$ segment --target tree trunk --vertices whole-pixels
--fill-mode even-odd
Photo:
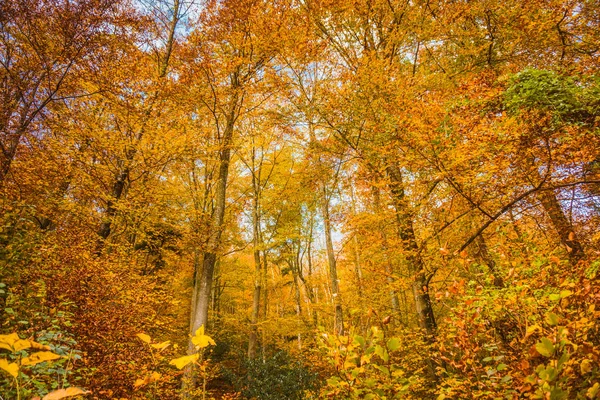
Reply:
[[[229,169],[231,158],[231,149],[235,123],[239,106],[237,89],[239,88],[237,73],[233,73],[231,80],[231,85],[233,92],[227,116],[225,130],[224,128],[219,155],[219,162],[218,173],[215,191],[215,206],[211,217],[208,240],[204,249],[202,267],[201,272],[195,271],[196,277],[193,290],[192,301],[191,307],[193,314],[190,323],[190,335],[202,326],[207,327],[214,273],[222,235],[226,204],[226,193]],[[189,398],[189,391],[195,387],[195,375],[191,368],[187,368],[184,375],[182,387],[185,398]],[[190,339],[188,346],[188,354],[195,352],[194,346]]]
[[[251,359],[255,358],[257,345],[258,333],[257,325],[259,317],[261,290],[261,273],[262,267],[260,253],[260,218],[259,207],[260,185],[256,176],[256,171],[252,170],[252,184],[254,192],[253,197],[253,251],[255,271],[254,274],[254,288],[252,310],[250,331],[248,345],[248,358]],[[254,163],[254,153],[252,162]]]
[[[406,259],[408,264],[409,272],[413,275],[412,290],[414,298],[419,326],[425,331],[427,338],[431,341],[435,338],[437,326],[428,290],[429,278],[426,273],[424,263],[420,255],[414,231],[412,215],[408,202],[406,201],[401,171],[397,165],[393,163],[387,166],[386,170],[389,180],[389,187],[393,199],[399,231],[399,235],[406,253]]]
[[[480,259],[480,263],[486,264],[494,278],[493,282],[496,287],[500,288],[504,288],[504,283],[502,278],[498,270],[495,262],[490,254],[488,249],[487,244],[482,234],[479,234],[475,240],[477,248],[476,257]]]
[[[576,236],[572,224],[566,216],[554,191],[552,190],[540,190],[537,195],[538,199],[542,205],[558,235],[561,242],[567,249],[571,263],[575,264],[585,256],[582,245]]]
[[[363,297],[363,278],[361,262],[360,251],[360,247],[357,235],[355,234],[353,237],[353,259],[354,263],[357,282],[358,294],[361,301]],[[350,185],[351,202],[353,215],[356,216],[357,214],[356,199],[355,197],[353,184]]]
[[[337,274],[337,268],[335,255],[332,241],[330,215],[329,212],[329,198],[325,186],[323,186],[323,195],[321,203],[322,213],[323,218],[326,243],[326,247],[328,262],[332,294],[335,311],[334,332],[339,335],[343,334],[344,330],[343,321],[343,314],[340,290],[339,289],[339,282]]]
[[[390,287],[389,291],[392,309],[395,313],[399,313],[399,301],[398,294],[394,287],[395,281],[395,273],[394,268],[389,257],[389,247],[384,224],[380,221],[378,224],[378,228],[381,234],[383,251],[385,260],[384,266],[386,274],[386,279]],[[380,212],[381,208],[381,203],[379,191],[376,187],[372,187],[374,213]]]
[[[195,286],[194,291],[196,295],[195,315],[191,324],[191,333],[195,332],[201,325],[207,325],[210,294],[212,288],[214,269],[217,257],[217,253],[220,245],[226,204],[226,190],[231,154],[231,144],[233,133],[233,118],[232,116],[224,134],[223,147],[220,152],[219,165],[219,171],[217,181],[215,197],[215,208],[211,219],[210,232],[206,248],[203,257],[202,270],[195,282]]]

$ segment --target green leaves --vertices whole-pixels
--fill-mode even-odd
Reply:
[[[566,117],[575,113],[583,107],[577,96],[579,91],[572,78],[562,76],[553,71],[532,69],[527,69],[513,76],[511,80],[511,84],[506,91],[504,98],[506,108],[513,113],[517,113],[522,110],[536,110],[547,111],[552,113],[559,117]]]
[[[400,347],[401,342],[400,341],[398,338],[390,338],[387,343],[387,347],[389,351],[394,351],[399,349]]]
[[[554,354],[554,346],[552,342],[547,338],[543,337],[540,342],[538,342],[535,346],[535,347],[539,354],[546,357],[552,357]]]

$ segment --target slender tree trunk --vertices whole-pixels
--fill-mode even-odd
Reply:
[[[552,190],[540,190],[537,195],[538,199],[542,205],[559,237],[560,241],[567,249],[571,263],[575,264],[585,256],[582,244],[578,239],[574,231],[572,224],[566,216],[557,198],[556,193]]]
[[[385,227],[382,222],[378,222],[378,228],[381,235],[385,262],[384,266],[386,274],[386,279],[390,287],[390,291],[389,291],[392,309],[395,313],[399,313],[399,301],[398,294],[394,287],[395,283],[395,271],[389,256],[389,247]],[[373,204],[375,213],[382,209],[379,189],[375,187],[372,188],[373,198]]]
[[[210,304],[215,268],[222,235],[226,204],[228,178],[235,122],[237,118],[239,106],[239,88],[238,73],[234,73],[231,77],[232,98],[230,102],[225,126],[221,140],[221,147],[219,153],[218,173],[215,190],[215,204],[211,218],[207,243],[204,249],[202,267],[201,272],[195,271],[196,276],[193,291],[191,307],[194,313],[190,322],[190,335],[202,326],[207,327]],[[190,389],[195,387],[195,375],[190,367],[185,370],[182,386],[184,398],[189,398]],[[190,340],[188,344],[188,353],[192,353],[196,350]]]
[[[267,321],[268,317],[268,257],[267,259],[268,253],[267,251],[263,251],[263,265],[261,275],[262,280],[263,296],[263,304],[262,302],[263,310],[262,317],[263,321]],[[264,363],[266,360],[266,332],[264,328],[261,331],[261,352]]]
[[[335,255],[332,240],[330,215],[329,212],[329,197],[324,184],[321,205],[324,224],[325,237],[331,287],[333,302],[335,310],[334,331],[335,333],[340,335],[344,332],[342,304],[341,299],[341,294],[339,288],[339,282],[337,274],[337,268]]]
[[[413,226],[412,214],[408,202],[406,201],[401,171],[395,162],[387,166],[386,170],[389,180],[389,186],[393,199],[399,231],[399,235],[406,253],[406,259],[408,263],[409,270],[413,277],[412,288],[419,325],[425,332],[429,340],[433,341],[435,337],[437,327],[431,301],[428,290],[429,278],[426,272],[424,263],[419,253]]]
[[[499,288],[503,288],[504,284],[503,280],[497,268],[496,264],[494,260],[490,254],[488,249],[487,244],[482,234],[481,234],[476,238],[475,242],[477,249],[476,257],[479,258],[480,262],[486,265],[489,269],[494,278],[494,286]]]
[[[353,237],[353,258],[355,269],[359,298],[362,299],[363,297],[363,277],[361,263],[360,251],[360,247],[357,235],[355,234]],[[357,214],[356,200],[354,192],[353,184],[351,182],[350,188],[352,208],[353,215],[356,216]]]
[[[113,188],[109,200],[107,200],[107,206],[104,213],[102,222],[97,233],[100,238],[97,244],[96,253],[99,254],[102,250],[105,241],[111,233],[112,227],[112,222],[117,210],[116,204],[121,198],[124,193],[124,191],[129,175],[129,167],[124,167],[117,175],[113,184]]]
[[[10,170],[12,162],[14,158],[23,133],[20,131],[15,133],[7,135],[8,139],[5,143],[0,142],[0,189],[2,189],[5,180]]]
[[[310,280],[313,274],[312,248],[314,229],[314,215],[311,211],[310,225],[309,236],[307,242],[307,253],[308,275]],[[318,312],[315,308],[316,304],[318,303],[318,299],[316,295],[316,290],[311,284],[307,288],[309,298],[311,302],[312,306],[311,312],[314,326],[317,327],[319,323],[319,316]]]
[[[195,314],[191,326],[191,332],[195,332],[200,326],[207,324],[210,295],[212,287],[214,270],[217,257],[217,253],[220,245],[226,204],[226,191],[229,169],[231,154],[231,145],[233,134],[234,115],[230,115],[224,135],[222,148],[220,152],[219,163],[219,169],[215,193],[215,207],[211,221],[209,238],[204,253],[201,273],[197,277],[194,290],[196,294]]]
[[[262,266],[260,254],[260,221],[259,206],[260,184],[257,180],[256,171],[252,170],[252,183],[254,191],[253,202],[253,252],[255,269],[254,276],[254,287],[253,300],[250,331],[248,345],[248,358],[251,359],[255,358],[257,345],[258,335],[257,325],[259,317],[261,290],[261,274]],[[254,163],[254,153],[253,155],[253,165]]]

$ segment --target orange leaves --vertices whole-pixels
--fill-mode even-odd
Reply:
[[[66,398],[75,396],[84,395],[90,392],[84,390],[76,387],[68,387],[70,388],[57,390],[49,393],[41,399],[44,400],[61,400]]]

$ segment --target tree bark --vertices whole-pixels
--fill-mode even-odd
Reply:
[[[333,301],[335,311],[334,332],[339,335],[342,335],[344,331],[343,318],[343,314],[341,298],[339,287],[339,282],[337,274],[337,265],[332,241],[330,216],[329,207],[329,198],[325,187],[323,184],[323,192],[321,204],[325,235],[327,256]]]
[[[399,311],[399,300],[397,291],[394,289],[395,277],[395,273],[394,268],[389,258],[389,247],[385,230],[382,222],[378,222],[378,226],[381,236],[385,262],[384,266],[386,274],[386,279],[391,288],[389,292],[392,310],[397,314]],[[382,210],[379,190],[375,187],[372,188],[374,212],[376,213]]]
[[[258,173],[254,168],[255,155],[253,149],[252,160],[252,164],[253,168],[252,173],[253,199],[253,253],[255,270],[254,273],[254,288],[252,309],[251,322],[248,345],[248,358],[252,359],[256,357],[256,352],[258,336],[258,330],[257,325],[259,317],[260,301],[262,287],[261,286],[261,272],[262,268],[260,252],[261,239],[260,224],[260,212],[259,208],[260,194],[260,164]]]
[[[385,168],[389,179],[389,188],[393,199],[399,231],[399,235],[406,253],[406,259],[408,264],[409,272],[413,275],[412,290],[415,303],[418,322],[420,327],[425,331],[427,338],[431,341],[435,338],[437,326],[428,290],[429,278],[426,272],[424,263],[419,253],[418,245],[416,239],[413,224],[413,217],[408,202],[406,201],[401,170],[395,163],[391,163]]]
[[[500,288],[504,288],[504,283],[502,277],[501,277],[494,260],[490,254],[488,249],[487,244],[482,234],[481,234],[476,238],[475,243],[477,248],[476,251],[476,257],[480,259],[480,263],[486,264],[494,278],[493,282],[496,287]]]
[[[572,264],[575,264],[585,256],[582,244],[578,239],[574,231],[572,224],[566,216],[557,198],[556,193],[552,190],[540,190],[537,194],[538,199],[542,205],[559,237],[560,241],[566,248],[569,254],[569,258]]]

